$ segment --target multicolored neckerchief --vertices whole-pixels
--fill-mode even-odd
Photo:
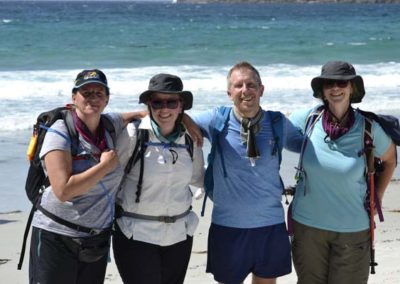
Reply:
[[[323,128],[327,135],[331,140],[335,140],[339,138],[345,134],[350,130],[353,125],[355,121],[355,116],[353,108],[349,107],[349,108],[344,116],[341,120],[341,121],[336,118],[329,109],[330,108],[326,107],[324,113],[323,111],[322,122]]]
[[[105,129],[101,121],[98,127],[96,135],[93,135],[86,125],[78,116],[75,111],[72,111],[72,115],[74,124],[78,132],[84,139],[97,147],[100,151],[100,153],[108,149],[107,142],[105,134]]]

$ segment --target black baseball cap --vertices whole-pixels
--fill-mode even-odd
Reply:
[[[72,91],[75,92],[80,88],[85,85],[92,83],[96,83],[104,86],[108,93],[109,89],[108,84],[106,76],[101,70],[96,69],[92,69],[90,70],[84,70],[79,73],[76,78],[74,82],[74,86]]]

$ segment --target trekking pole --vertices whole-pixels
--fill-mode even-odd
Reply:
[[[374,235],[375,225],[374,217],[375,213],[375,170],[374,159],[371,147],[371,148],[367,150],[367,156],[368,178],[369,194],[370,220],[370,263],[371,269],[370,273],[375,275],[375,267],[377,264],[375,261],[375,239]],[[376,201],[379,202],[379,200]]]
[[[375,194],[374,175],[374,173],[368,173],[369,178],[370,190],[370,233],[371,241],[370,239],[371,245],[370,251],[371,255],[370,258],[371,274],[375,274],[375,266],[377,266],[377,264],[375,261],[375,240],[374,236],[375,224],[374,219],[375,211],[374,213],[375,205],[375,197],[374,199]]]

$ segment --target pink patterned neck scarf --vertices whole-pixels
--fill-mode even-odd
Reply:
[[[344,116],[341,121],[336,118],[329,110],[326,106],[323,114],[322,121],[323,128],[327,135],[331,140],[335,140],[339,138],[345,134],[350,130],[353,125],[355,121],[355,117],[353,108],[349,107],[349,108]]]
[[[90,131],[86,125],[78,116],[75,111],[72,111],[72,113],[74,124],[79,134],[81,134],[84,139],[94,145],[102,152],[108,149],[107,144],[105,133],[105,129],[101,121],[98,127],[96,135],[93,135]]]

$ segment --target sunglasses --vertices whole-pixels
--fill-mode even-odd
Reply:
[[[326,88],[333,88],[335,85],[340,88],[344,88],[348,86],[349,80],[324,80],[323,82],[323,86]]]
[[[150,101],[150,104],[153,109],[160,109],[165,108],[170,109],[174,109],[178,108],[180,101],[179,99],[171,99],[163,100],[159,99],[155,99]]]
[[[88,99],[94,96],[95,97],[102,99],[106,98],[107,97],[107,93],[106,92],[98,91],[79,91],[80,94],[86,99]]]

